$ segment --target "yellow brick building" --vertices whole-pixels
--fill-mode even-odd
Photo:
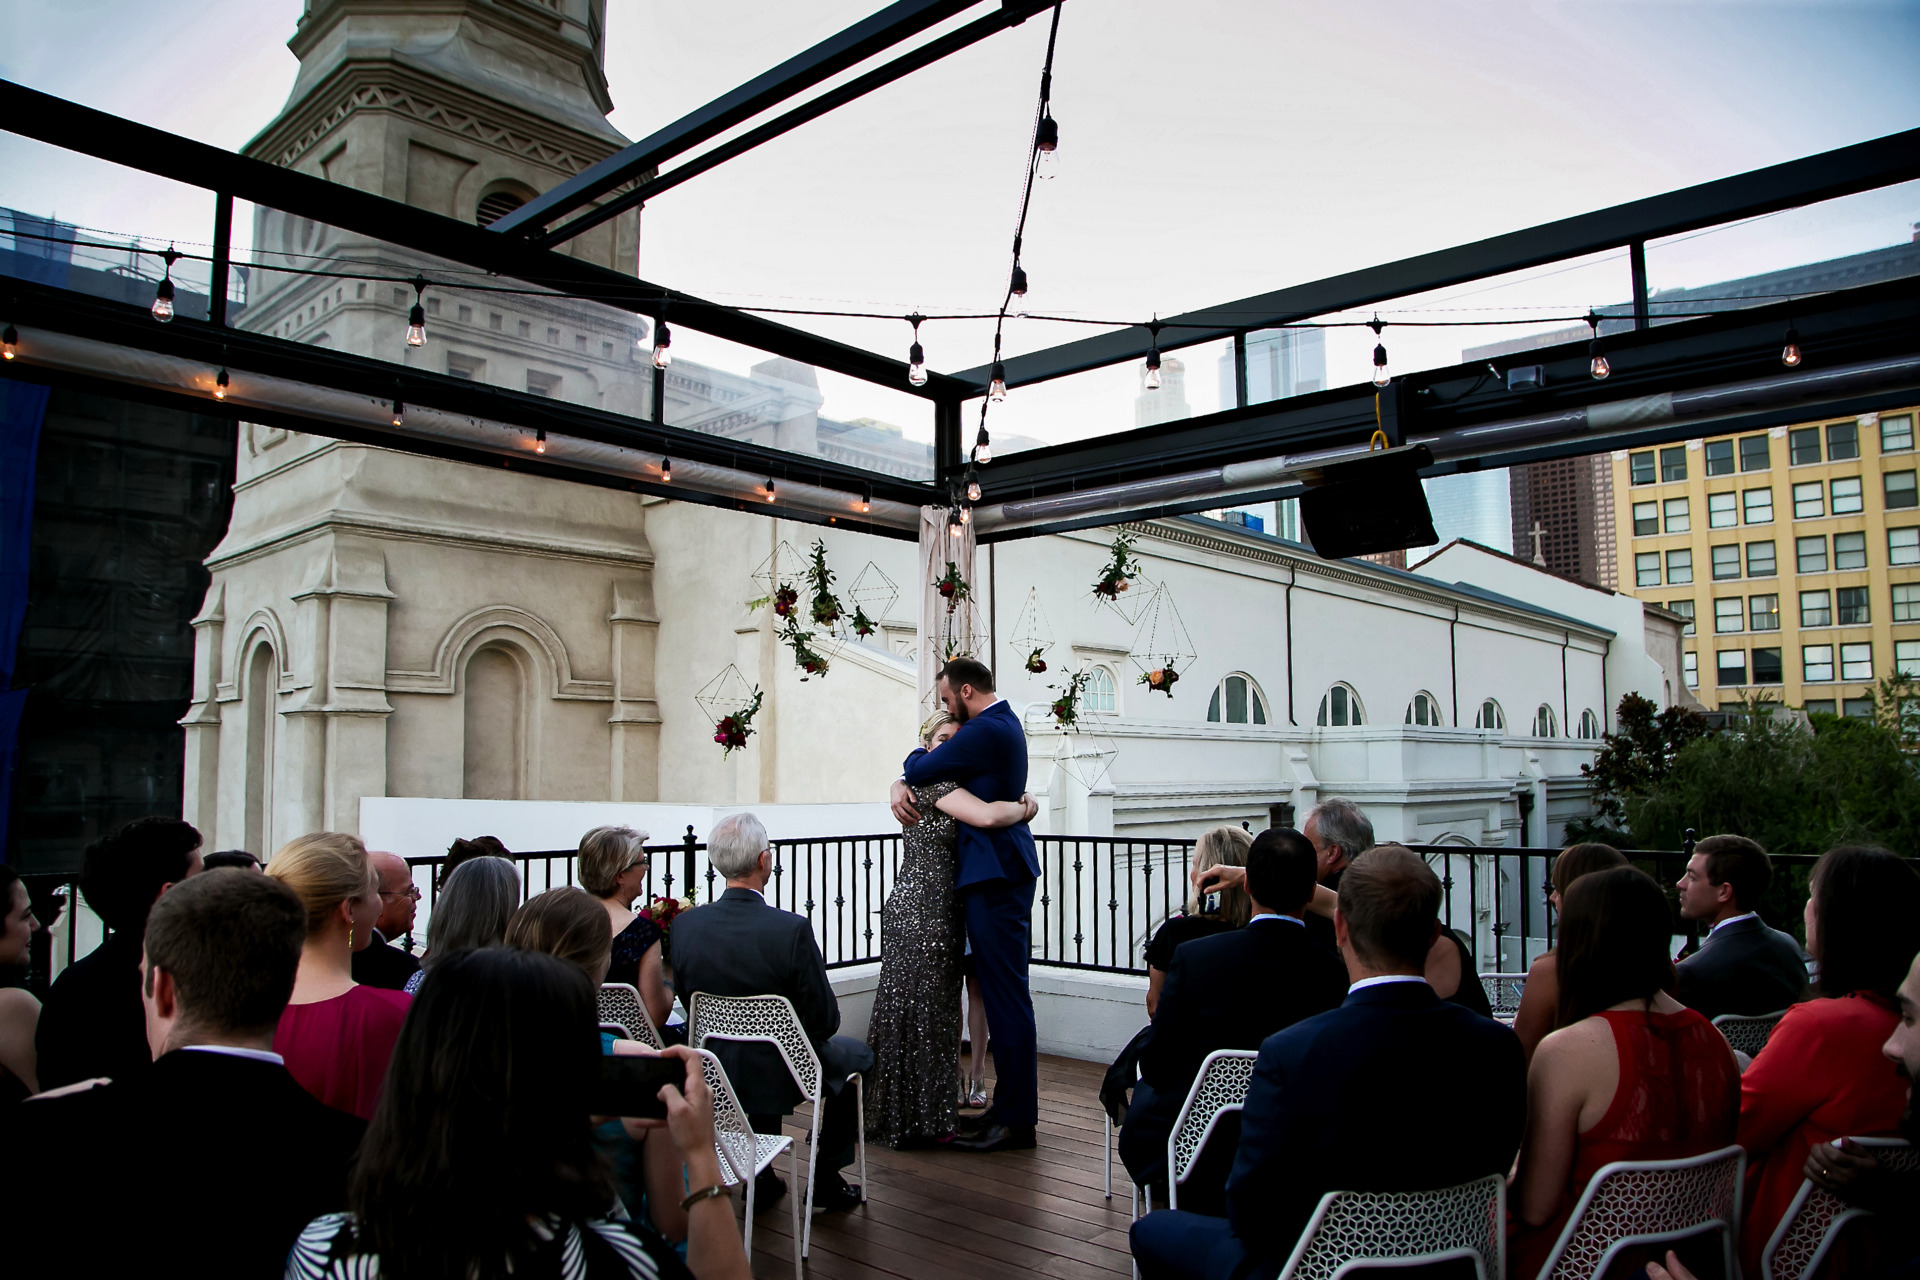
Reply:
[[[1920,488],[1916,488],[1916,409],[1907,409],[1612,454],[1620,589],[1694,618],[1684,642],[1688,684],[1708,707],[1729,708],[1755,692],[1810,711],[1870,715],[1873,684],[1897,670],[1920,676]]]

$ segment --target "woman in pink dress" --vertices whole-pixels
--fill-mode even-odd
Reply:
[[[299,837],[282,847],[267,866],[266,873],[282,880],[300,896],[307,910],[307,934],[292,996],[278,1023],[273,1047],[297,1081],[324,1104],[369,1120],[373,1115],[389,1061],[412,998],[400,992],[355,983],[351,975],[351,953],[368,944],[381,907],[377,877],[361,841],[351,835],[322,832]]]

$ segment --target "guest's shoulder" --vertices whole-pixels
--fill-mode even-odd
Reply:
[[[363,984],[359,984],[350,989],[349,994],[359,1008],[376,1017],[404,1020],[414,997],[406,992]]]
[[[1542,979],[1557,980],[1557,960],[1554,952],[1549,951],[1536,958],[1528,970],[1527,979],[1530,982]]]

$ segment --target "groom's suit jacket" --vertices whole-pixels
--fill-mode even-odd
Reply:
[[[920,787],[953,780],[983,801],[1017,801],[1026,789],[1028,758],[1024,730],[1009,704],[1002,699],[961,726],[955,735],[935,751],[915,750],[904,763],[904,777],[909,786]],[[1040,869],[1031,833],[1026,823],[997,830],[983,830],[958,823],[958,887],[996,880],[1019,882],[1037,879]]]

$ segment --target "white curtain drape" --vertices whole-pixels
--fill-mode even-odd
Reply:
[[[990,656],[981,652],[985,644],[979,624],[978,600],[972,595],[949,612],[947,599],[932,585],[944,576],[950,560],[975,594],[980,589],[974,574],[975,546],[973,524],[963,524],[959,538],[951,535],[948,522],[949,510],[943,506],[922,506],[919,535],[920,565],[918,632],[916,644],[920,705],[924,714],[934,709],[933,685],[944,658],[944,648],[949,637],[955,638],[961,650],[990,663]]]

